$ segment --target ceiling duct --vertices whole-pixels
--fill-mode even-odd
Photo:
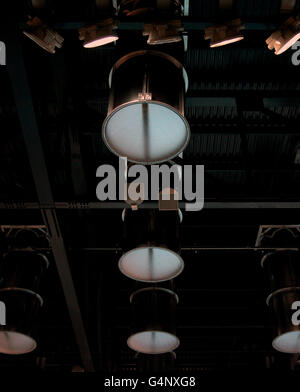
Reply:
[[[134,314],[134,327],[131,335],[126,342],[130,348],[140,353],[149,354],[163,354],[175,350],[179,345],[179,340],[176,334],[176,327],[175,320],[176,306],[178,302],[178,296],[170,290],[163,288],[157,288],[149,287],[137,291],[132,294],[130,298]]]
[[[124,228],[123,249],[125,252],[121,257],[119,261],[119,267],[122,273],[128,277],[135,280],[145,282],[157,282],[166,281],[174,278],[180,274],[184,267],[184,262],[179,254],[180,248],[180,241],[179,228],[182,216],[180,211],[160,211],[156,209],[141,209],[134,211],[130,209],[126,209],[123,214]]]
[[[269,280],[271,292],[267,299],[267,303],[273,313],[276,330],[275,337],[272,344],[275,349],[281,352],[290,353],[300,353],[300,317],[295,317],[298,306],[300,302],[300,254],[299,250],[293,250],[288,248],[299,247],[299,232],[291,229],[284,228],[275,230],[272,236],[268,235],[262,237],[261,246],[267,247],[274,246],[280,248],[276,251],[265,254],[261,263]]]
[[[112,68],[109,79],[110,91],[108,113],[102,127],[102,133],[103,139],[108,148],[115,154],[136,163],[149,164],[159,163],[170,160],[180,154],[188,144],[190,136],[189,124],[184,117],[184,94],[188,86],[187,75],[182,65],[174,58],[166,54],[156,51],[137,51],[122,57]]]
[[[37,345],[35,338],[35,324],[40,310],[43,304],[43,300],[38,293],[41,278],[48,268],[48,260],[44,255],[31,250],[12,250],[5,254],[1,261],[0,268],[1,285],[0,294],[0,299],[6,306],[6,325],[0,327],[0,352],[7,354],[24,354],[33,351]]]

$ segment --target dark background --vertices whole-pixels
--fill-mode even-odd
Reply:
[[[277,57],[266,47],[265,40],[284,18],[280,13],[280,1],[238,0],[237,13],[246,22],[245,39],[239,43],[214,49],[204,39],[204,26],[215,21],[218,14],[218,1],[190,1],[190,16],[184,19],[188,37],[188,50],[184,54],[182,43],[156,48],[172,54],[183,62],[189,77],[189,90],[186,97],[185,115],[191,127],[192,136],[183,156],[191,163],[205,165],[205,209],[198,212],[185,212],[181,228],[182,254],[186,268],[174,284],[180,299],[177,315],[177,333],[181,341],[175,365],[178,372],[217,369],[284,369],[297,368],[297,357],[278,353],[272,349],[272,323],[265,301],[268,289],[260,264],[261,252],[253,249],[260,225],[299,224],[300,163],[295,160],[300,141],[299,119],[300,115],[300,68],[291,63],[292,49]],[[126,345],[132,318],[128,297],[139,285],[121,275],[117,266],[122,227],[121,208],[96,204],[96,167],[115,160],[101,139],[101,126],[107,112],[109,70],[119,57],[133,50],[146,47],[146,39],[137,27],[129,23],[120,24],[118,43],[90,50],[84,49],[78,39],[76,28],[93,19],[86,2],[56,1],[52,20],[65,40],[63,48],[54,55],[48,54],[23,35],[21,26],[26,20],[26,2],[17,3],[11,18],[17,19],[17,28],[2,15],[0,39],[7,43],[8,66],[0,66],[0,225],[25,225],[44,224],[45,215],[50,214],[59,223],[60,231],[52,234],[52,245],[57,252],[48,251],[51,265],[41,287],[41,293],[45,302],[39,324],[38,347],[33,353],[21,356],[0,355],[0,370],[20,368],[31,370],[42,368],[47,371],[70,371],[76,365],[81,365],[89,357],[85,347],[81,347],[81,354],[75,337],[78,332],[78,320],[71,322],[59,276],[64,280],[66,276],[62,271],[58,274],[56,265],[66,259],[60,247],[64,245],[79,303],[89,347],[96,370],[129,371],[137,369],[137,357]],[[47,172],[43,171],[35,130],[39,133]],[[70,294],[70,287],[64,286],[66,292]],[[35,170],[30,169],[33,161]]]

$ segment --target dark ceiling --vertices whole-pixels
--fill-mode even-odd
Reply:
[[[277,57],[266,47],[265,40],[284,18],[280,13],[280,1],[237,0],[236,13],[246,22],[245,39],[238,43],[214,49],[204,39],[203,28],[216,20],[219,1],[189,0],[189,15],[183,19],[188,36],[188,50],[184,52],[182,43],[158,47],[182,61],[189,77],[189,89],[186,96],[185,114],[193,135],[183,157],[189,163],[205,165],[205,207],[200,212],[185,212],[181,228],[182,256],[185,263],[184,272],[172,283],[180,299],[177,315],[177,333],[181,341],[174,367],[178,370],[291,368],[298,358],[276,352],[272,347],[272,326],[266,304],[267,286],[260,264],[261,252],[254,249],[260,225],[299,224],[300,192],[300,163],[295,161],[297,151],[300,147],[300,68],[291,63],[292,49]],[[44,225],[46,221],[55,231],[51,233],[51,247],[45,250],[49,254],[51,265],[40,290],[45,302],[38,328],[38,348],[33,353],[21,356],[0,355],[0,369],[16,367],[54,371],[70,371],[76,364],[91,370],[91,360],[96,370],[135,370],[139,359],[126,345],[132,318],[128,297],[140,285],[122,276],[117,265],[120,254],[122,204],[100,203],[96,198],[96,169],[100,164],[117,162],[101,140],[101,125],[107,113],[108,95],[108,74],[114,62],[124,54],[148,46],[140,30],[141,23],[124,21],[120,24],[118,45],[113,44],[90,50],[84,49],[78,38],[77,28],[92,20],[86,1],[53,1],[55,12],[51,20],[65,40],[63,48],[54,55],[48,54],[22,34],[26,13],[26,2],[14,12],[18,24],[1,22],[0,39],[7,42],[7,66],[0,66],[0,225]],[[70,284],[68,265],[73,278]],[[73,307],[76,296],[79,306]],[[300,0],[295,6],[300,10]]]

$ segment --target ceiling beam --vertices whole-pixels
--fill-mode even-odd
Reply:
[[[205,201],[204,205],[204,209],[258,209],[274,209],[278,210],[287,209],[300,209],[300,201],[261,201],[258,200],[254,201],[225,201],[221,202],[215,201]],[[122,209],[130,207],[124,202],[114,202],[110,201],[106,202],[93,202],[80,201],[76,202],[53,202],[48,208],[63,210],[90,210],[113,209]],[[0,202],[0,210],[14,211],[15,210],[32,210],[41,209],[41,203],[31,202],[12,201],[10,202]],[[148,201],[141,204],[139,208],[157,208],[158,204],[155,202]],[[179,204],[180,208],[184,208],[185,203],[180,202]]]
[[[41,210],[45,224],[47,227],[51,242],[51,246],[61,282],[74,331],[75,336],[80,352],[83,365],[87,371],[94,371],[94,367],[90,350],[76,294],[68,261],[66,249],[57,218],[47,169],[39,132],[38,126],[23,57],[21,46],[19,39],[19,32],[12,28],[7,34],[7,63],[10,76],[17,109],[31,168]]]
[[[200,20],[197,18],[189,16],[182,17],[182,19],[185,31],[201,31],[212,24],[212,20]],[[277,19],[274,19],[266,22],[259,20],[257,22],[253,21],[249,22],[245,21],[245,30],[254,31],[268,31],[275,30],[277,26]],[[54,29],[61,30],[76,30],[84,26],[89,22],[85,20],[86,21],[63,21],[57,22],[53,24]],[[138,30],[143,30],[144,26],[144,22],[137,22],[121,19],[117,29],[122,30],[131,31]],[[19,28],[22,29],[27,25],[23,22],[19,24]]]

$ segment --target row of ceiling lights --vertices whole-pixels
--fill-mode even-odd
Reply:
[[[95,48],[118,40],[118,36],[117,32],[118,22],[112,18],[108,18],[93,24],[79,29],[79,39],[83,41],[84,48]],[[266,41],[269,49],[274,50],[276,55],[281,54],[291,47],[294,43],[300,39],[300,16],[291,16],[283,23],[281,27],[272,34]],[[179,19],[176,19],[165,22],[158,22],[145,24],[143,34],[148,36],[147,44],[151,45],[156,45],[177,42],[183,39],[180,33],[184,30]],[[27,21],[28,29],[24,30],[24,34],[50,53],[55,53],[56,47],[60,48],[64,40],[57,32],[53,30],[37,16]],[[212,48],[227,45],[244,39],[244,35],[241,32],[245,27],[240,19],[235,19],[226,23],[205,28],[205,39],[210,40],[210,47]]]

